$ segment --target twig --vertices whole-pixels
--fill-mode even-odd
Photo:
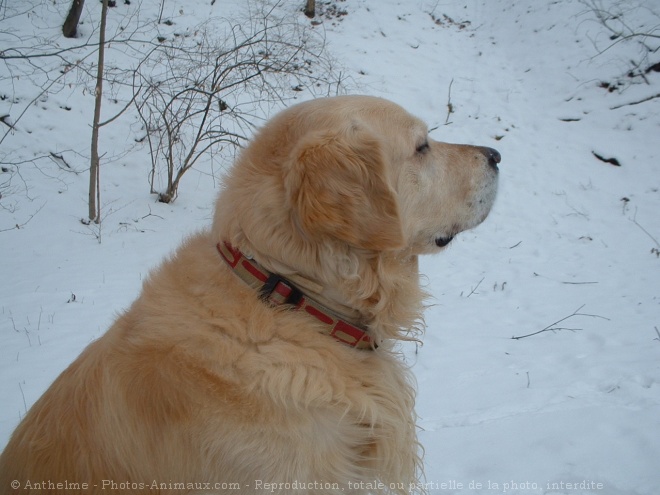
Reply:
[[[0,229],[0,232],[5,232],[17,229],[21,229],[22,228],[26,225],[43,209],[46,204],[45,202],[41,207],[38,208],[36,212],[35,212],[31,215],[29,217],[24,223],[20,224],[15,224],[15,226],[10,228]]]
[[[577,282],[571,281],[567,281],[559,280],[539,274],[535,272],[534,271],[534,275],[549,280],[563,284],[570,285],[584,285],[597,284],[600,282],[596,281],[581,281]]]
[[[452,78],[449,85],[448,92],[447,111],[447,115],[445,123],[446,126],[449,122],[450,115],[454,112],[453,105],[451,102],[451,90],[453,83],[453,78]]]
[[[636,219],[637,210],[636,208],[635,213],[635,214],[631,220],[634,224],[638,226],[645,234],[653,240],[657,247],[658,248],[660,249],[660,244],[657,239],[646,230],[642,225],[638,223]]]
[[[14,130],[15,128],[13,124],[9,121],[11,115],[7,114],[5,115],[0,116],[0,122],[6,125],[11,129]]]
[[[658,338],[654,338],[653,340],[655,340],[660,341],[660,331],[656,325],[654,328],[657,334],[658,334]]]
[[[130,100],[117,114],[110,118],[102,122],[99,122],[97,126],[102,127],[109,124],[121,116],[135,101],[139,93],[142,89],[141,85],[134,93],[132,98]]]
[[[432,17],[434,14],[434,13],[438,6],[440,2],[440,0],[438,0],[433,8],[429,13]]]
[[[615,158],[608,158],[598,154],[596,152],[592,151],[593,156],[599,160],[605,163],[607,163],[616,166],[621,166],[621,163]]]
[[[571,314],[563,318],[562,318],[540,330],[526,335],[518,336],[513,336],[512,339],[517,340],[532,336],[537,335],[544,332],[552,331],[552,332],[564,330],[574,331],[578,331],[582,329],[575,328],[557,327],[556,325],[576,316],[582,316],[605,319],[609,321],[609,318],[598,315],[583,313],[579,312],[584,306],[583,304]]]
[[[27,406],[25,396],[21,383],[19,381],[19,388],[21,392],[22,397],[24,406],[24,410],[26,414],[27,412]]]
[[[468,298],[475,293],[478,288],[485,278],[484,276],[478,283],[470,292],[466,297]]]
[[[151,208],[152,207],[148,206],[149,212],[148,214],[141,217],[141,219],[145,219],[151,216],[158,217],[156,218],[164,219],[162,216],[155,214],[152,213]]]
[[[636,101],[622,104],[611,107],[609,108],[612,110],[618,109],[623,107],[626,106],[630,106],[640,104],[651,100],[656,98],[660,98],[660,93],[659,93],[643,99],[641,100]]]
[[[59,155],[53,152],[49,152],[50,157],[55,161],[59,161],[64,164],[64,165],[67,169],[72,170],[72,168],[65,159],[64,160],[63,154],[59,154]]]

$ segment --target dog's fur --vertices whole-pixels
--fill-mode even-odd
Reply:
[[[181,493],[202,488],[207,481],[217,493],[347,493],[408,493],[421,476],[420,447],[416,441],[413,379],[394,351],[396,340],[416,338],[423,314],[417,255],[439,251],[456,233],[475,226],[486,217],[495,197],[497,172],[490,149],[432,142],[423,123],[391,102],[371,97],[341,97],[311,101],[292,107],[270,121],[243,152],[229,174],[218,200],[212,229],[191,238],[146,280],[141,295],[100,340],[92,343],[35,404],[15,432],[0,459],[0,493],[10,493],[13,479],[21,483],[18,491],[67,492],[56,483],[88,483],[87,494],[118,488],[124,493]],[[320,323],[305,313],[268,305],[228,267],[215,248],[225,240],[271,271],[293,280],[310,296],[369,332],[378,349],[356,350],[323,333]]]

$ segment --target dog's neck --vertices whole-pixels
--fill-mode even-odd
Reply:
[[[338,316],[354,325],[361,326],[365,325],[365,319],[358,309],[352,307],[348,301],[330,287],[322,284],[305,275],[283,263],[278,262],[263,254],[250,251],[245,255],[253,260],[270,272],[284,277],[305,293],[305,295],[313,299],[334,313]]]
[[[426,294],[419,289],[418,256],[399,253],[361,254],[355,258],[351,273],[347,273],[337,255],[330,249],[325,253],[317,253],[313,256],[300,257],[319,260],[317,264],[307,267],[296,267],[244,244],[239,248],[269,271],[288,279],[312,298],[351,324],[367,329],[372,339],[381,347],[386,340],[414,340],[421,327],[422,304]]]
[[[329,309],[342,318],[358,326],[364,325],[363,317],[358,310],[348,305],[343,299],[340,294],[337,294],[329,288],[322,285],[314,281],[309,278],[296,273],[291,273],[287,278],[311,297]]]
[[[247,256],[227,242],[216,243],[218,252],[232,270],[247,286],[252,287],[263,301],[275,306],[287,305],[292,308],[306,313],[320,322],[319,330],[331,336],[336,340],[355,348],[362,349],[373,349],[378,346],[369,333],[363,328],[350,322],[343,316],[319,302],[319,295],[316,300],[289,279],[268,270],[255,260]],[[298,276],[298,284],[302,283],[309,287],[317,284]]]

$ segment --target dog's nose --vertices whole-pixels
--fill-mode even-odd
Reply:
[[[496,150],[492,148],[486,147],[481,147],[480,150],[485,155],[488,160],[488,165],[497,170],[498,168],[497,164],[501,163],[501,157],[500,153]]]

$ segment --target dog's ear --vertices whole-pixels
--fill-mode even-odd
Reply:
[[[315,131],[309,133],[294,147],[289,170],[285,179],[287,191],[296,220],[307,236],[331,236],[356,247],[380,251],[397,249],[403,247],[404,242],[396,195],[386,179],[386,170],[381,143],[365,129],[354,127],[338,133]]]

